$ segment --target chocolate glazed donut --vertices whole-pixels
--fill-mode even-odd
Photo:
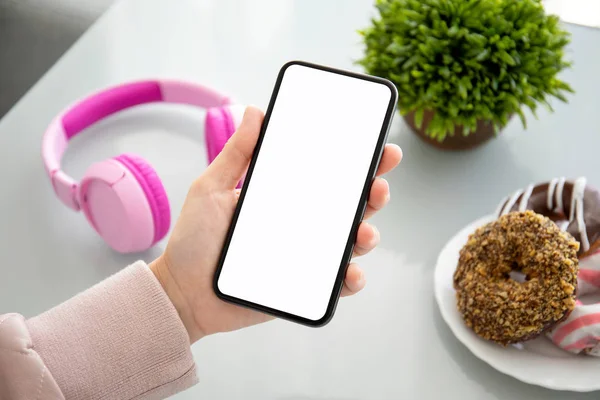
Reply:
[[[521,211],[530,210],[548,217],[557,224],[559,228],[571,234],[580,244],[578,255],[581,258],[594,252],[600,248],[600,191],[588,185],[585,177],[580,177],[573,181],[569,181],[564,178],[554,178],[549,182],[528,185],[525,189],[520,189],[502,200],[495,214],[498,217],[513,211]]]

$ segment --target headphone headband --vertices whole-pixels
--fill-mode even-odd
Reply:
[[[221,107],[232,103],[230,99],[211,89],[197,84],[171,80],[147,80],[128,83],[103,90],[79,101],[65,110],[54,119],[43,135],[42,148],[42,156],[45,168],[56,194],[61,201],[71,209],[79,210],[79,203],[77,199],[77,182],[61,170],[61,159],[68,145],[69,140],[100,120],[125,109],[143,104],[158,102],[192,105],[202,108]]]

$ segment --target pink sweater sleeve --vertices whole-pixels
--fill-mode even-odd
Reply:
[[[162,399],[188,388],[197,382],[194,362],[187,333],[174,307],[145,263],[137,262],[95,286],[52,309],[27,321],[17,315],[0,316],[0,399],[41,399],[74,400],[85,399]],[[7,346],[13,346],[9,360]],[[10,329],[3,333],[3,324]],[[24,383],[19,390],[19,382]]]

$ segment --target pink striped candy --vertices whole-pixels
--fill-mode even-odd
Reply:
[[[600,357],[600,303],[590,304],[584,304],[578,300],[575,308],[567,319],[556,326],[547,334],[548,338],[556,345],[565,350],[575,354],[583,353]],[[579,266],[577,294],[578,298],[596,292],[600,293],[600,252],[595,253],[579,260]]]

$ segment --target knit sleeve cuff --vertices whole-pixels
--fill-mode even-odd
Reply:
[[[164,398],[186,389],[197,383],[194,362],[187,333],[174,307],[153,274],[144,262],[138,261],[102,282],[54,308],[27,321],[34,349],[41,357],[67,399],[155,399]]]

